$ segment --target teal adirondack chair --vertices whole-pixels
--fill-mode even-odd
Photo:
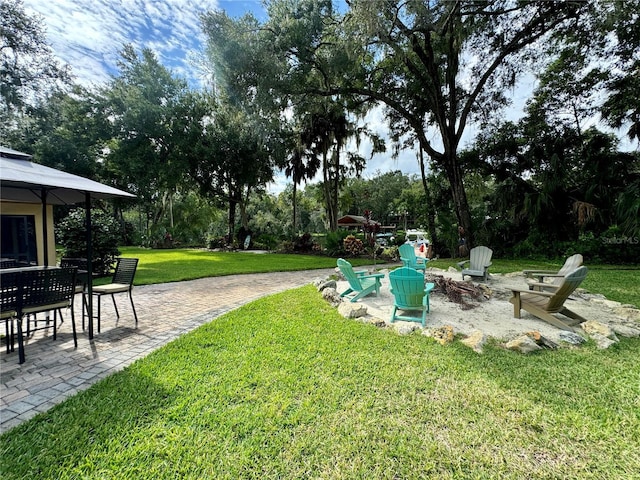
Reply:
[[[402,244],[398,249],[400,256],[402,262],[404,266],[417,270],[421,270],[426,273],[426,264],[428,261],[428,259],[416,256],[414,246],[410,244]]]
[[[391,317],[391,323],[398,319],[409,321],[421,322],[422,326],[426,326],[426,315],[430,309],[429,299],[430,293],[434,287],[434,283],[424,283],[424,276],[416,270],[408,267],[402,267],[389,272],[390,286],[390,290],[394,297],[394,305]],[[412,310],[421,312],[421,317],[402,315],[397,314],[397,310]]]
[[[380,290],[381,280],[384,276],[384,274],[369,274],[364,271],[354,271],[352,265],[347,261],[341,258],[337,260],[338,268],[349,284],[349,288],[339,296],[344,297],[353,293],[354,295],[350,299],[351,302],[355,302],[359,299],[374,292],[378,295]]]
[[[462,261],[457,264],[462,270],[462,278],[464,281],[464,276],[467,275],[473,277],[482,277],[485,282],[488,280],[488,270],[492,263],[491,260],[493,251],[489,248],[485,246],[478,246],[470,249],[470,259]],[[465,263],[469,263],[469,268],[464,268]]]

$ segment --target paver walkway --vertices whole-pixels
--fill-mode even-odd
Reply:
[[[139,321],[136,329],[128,298],[124,295],[115,296],[121,317],[117,325],[112,302],[108,296],[102,299],[102,331],[90,342],[86,333],[82,332],[80,315],[75,319],[78,330],[78,348],[74,349],[69,312],[65,313],[65,322],[58,328],[57,340],[53,341],[48,331],[39,331],[27,340],[25,347],[26,362],[19,366],[17,350],[9,355],[4,349],[0,354],[0,433],[5,431],[52,407],[72,395],[87,388],[101,379],[123,368],[176,338],[229,311],[261,297],[304,285],[319,277],[326,278],[334,269],[319,270],[225,276],[188,281],[135,287],[133,296]],[[76,295],[75,312],[81,312],[80,295]]]

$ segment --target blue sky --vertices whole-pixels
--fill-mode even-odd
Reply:
[[[265,14],[260,0],[37,0],[24,0],[25,10],[29,13],[39,13],[46,24],[48,41],[61,61],[70,65],[77,81],[84,84],[101,83],[108,79],[110,74],[116,73],[116,63],[123,45],[130,42],[138,50],[146,46],[153,50],[163,64],[173,70],[175,74],[196,82],[199,76],[195,56],[200,51],[204,41],[200,28],[199,13],[223,8],[230,16],[239,16],[248,11],[252,12],[259,18],[264,18]]]

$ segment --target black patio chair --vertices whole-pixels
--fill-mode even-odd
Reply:
[[[82,294],[82,326],[84,331],[84,324],[85,312],[88,311],[88,307],[85,295],[88,283],[88,260],[85,258],[62,257],[60,263],[60,267],[68,267],[72,266],[77,267],[76,278],[75,294]]]
[[[4,272],[0,271],[0,321],[5,321],[5,337],[7,353],[14,351],[14,322],[18,314],[18,290],[19,272]]]
[[[138,320],[132,296],[133,283],[139,259],[135,258],[118,258],[114,274],[111,283],[106,285],[98,286],[93,287],[92,292],[94,296],[97,296],[98,303],[97,312],[97,316],[93,317],[97,320],[97,331],[100,332],[101,310],[101,297],[104,295],[111,295],[115,310],[117,319],[120,319],[114,295],[117,293],[128,293],[136,324],[137,326]]]
[[[57,339],[57,321],[58,313],[62,319],[62,308],[70,308],[71,315],[74,344],[77,348],[77,338],[73,303],[76,281],[76,267],[61,267],[59,268],[46,268],[20,272],[18,287],[18,302],[17,331],[19,354],[19,363],[24,363],[25,359],[22,322],[26,319],[28,332],[49,328],[49,320],[45,321],[45,326],[30,328],[28,322],[33,322],[37,325],[37,313],[54,312],[53,323],[53,340]]]

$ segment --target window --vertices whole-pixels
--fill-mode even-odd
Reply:
[[[30,264],[37,264],[37,254],[35,228],[35,216],[31,215],[1,215],[1,230],[0,234],[1,242],[1,250],[0,254],[2,258],[11,258],[21,263]]]

